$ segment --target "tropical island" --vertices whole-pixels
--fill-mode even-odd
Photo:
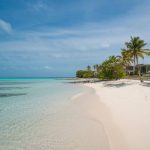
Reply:
[[[141,81],[142,83],[143,79],[150,79],[150,63],[149,65],[139,64],[139,59],[144,59],[144,56],[149,56],[150,54],[150,49],[144,47],[148,44],[143,40],[139,38],[141,37],[131,37],[130,41],[129,42],[125,42],[125,47],[121,49],[121,54],[117,56],[111,56],[103,62],[100,64],[95,64],[92,68],[89,64],[85,70],[78,70],[76,73],[76,77],[81,78],[93,78],[104,79],[108,80],[113,79],[133,78],[135,79],[138,77]]]

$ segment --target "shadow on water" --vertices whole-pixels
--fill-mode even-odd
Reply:
[[[0,87],[0,90],[8,90],[21,89],[25,89],[30,87]]]
[[[0,93],[0,97],[6,97],[19,96],[26,95],[28,93]]]
[[[15,85],[26,84],[30,84],[34,82],[11,82],[13,81],[9,82],[6,82],[2,81],[1,83],[0,81],[0,85]]]

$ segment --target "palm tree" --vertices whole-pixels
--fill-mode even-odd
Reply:
[[[95,65],[96,67],[96,72],[98,72],[100,68],[101,67],[97,64]]]
[[[138,65],[139,61],[139,57],[140,58],[144,59],[144,55],[149,55],[150,52],[149,49],[146,49],[144,48],[147,43],[143,42],[145,41],[139,38],[141,37],[131,37],[130,41],[125,43],[126,47],[127,47],[126,52],[127,54],[128,52],[129,57],[132,58],[133,58],[134,66],[134,70],[135,72],[135,67],[137,64],[138,68],[138,74],[140,78],[141,76],[141,72],[140,74],[141,70],[140,72],[140,66]]]
[[[96,65],[93,65],[94,72],[96,69]]]
[[[122,64],[123,65],[125,70],[127,71],[128,66],[132,63],[133,63],[133,59],[132,58],[129,50],[123,49],[122,48],[121,53],[120,60]],[[129,72],[128,73],[129,75]]]
[[[122,49],[121,54],[121,58],[122,64],[126,67],[130,65],[133,61],[133,60],[131,56],[130,51],[125,49]]]
[[[96,65],[93,65],[94,73],[94,75],[96,78],[99,71],[99,69],[100,69],[98,64],[94,64]]]
[[[87,68],[88,71],[91,71],[91,66],[88,65]]]

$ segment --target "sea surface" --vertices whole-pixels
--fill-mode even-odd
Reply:
[[[61,124],[58,123],[57,114],[70,103],[72,96],[76,94],[84,91],[83,87],[73,84],[66,83],[71,80],[59,78],[33,78],[29,79],[19,78],[10,78],[5,79],[0,79],[0,150],[34,150],[38,149],[42,150],[51,149],[49,150],[55,149],[61,149],[60,147],[62,139],[59,139],[55,136],[60,134],[56,132],[62,132],[55,128],[56,124],[61,129]],[[56,143],[58,139],[59,143]]]

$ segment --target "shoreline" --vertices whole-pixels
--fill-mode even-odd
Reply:
[[[103,150],[110,150],[110,144],[109,139],[106,132],[103,124],[100,119],[101,110],[99,109],[101,106],[101,104],[99,102],[99,98],[96,94],[94,89],[90,87],[87,87],[83,85],[86,90],[85,92],[76,94],[71,98],[71,102],[69,106],[69,112],[76,113],[76,115],[82,120],[78,120],[78,117],[76,121],[82,121],[80,122],[77,130],[80,130],[84,124],[84,128],[85,132],[84,135],[82,132],[78,134],[78,138],[80,139],[82,135],[86,139],[86,143],[85,143],[84,147],[79,147],[79,149],[91,150],[93,149],[96,150],[102,149]],[[81,142],[80,140],[79,144]]]
[[[97,91],[94,86],[93,88],[91,85],[100,84],[98,83],[88,83],[84,84],[79,84],[87,88],[89,88],[89,90],[87,89],[86,93],[81,93],[77,94],[72,97],[73,102],[72,105],[79,108],[82,113],[84,112],[88,118],[90,118],[91,122],[95,122],[99,124],[103,130],[100,134],[102,134],[106,136],[105,142],[106,141],[107,141],[107,145],[106,143],[105,146],[107,148],[103,148],[103,150],[127,150],[126,141],[125,141],[120,129],[114,121],[110,109],[109,111],[109,107],[102,102],[101,99],[97,93]],[[101,149],[104,145],[102,143],[104,142],[100,142],[103,145],[99,145],[99,148],[97,149]],[[100,137],[99,141],[103,141],[105,139],[101,138]],[[90,136],[88,132],[90,131],[87,131],[87,137],[88,135]],[[99,130],[99,128],[96,129]],[[91,129],[92,131],[92,128]]]
[[[140,83],[140,82],[135,80],[131,80],[123,79],[125,80],[111,81],[95,83],[89,83],[83,84],[86,86],[94,89],[96,93],[96,94],[99,98],[99,103],[101,103],[101,108],[100,108],[103,115],[99,114],[99,118],[104,125],[105,129],[111,145],[111,150],[140,150],[144,148],[145,150],[149,150],[150,149],[150,145],[149,141],[150,137],[150,133],[149,129],[150,123],[150,96],[149,92],[150,82],[146,81],[144,83]]]
[[[99,141],[95,147],[94,150],[100,150],[98,149],[109,150],[118,150],[122,149],[123,150],[127,150],[126,144],[121,132],[121,131],[114,121],[110,111],[108,107],[100,100],[99,95],[97,95],[96,90],[92,87],[86,84],[84,84],[84,87],[88,88],[86,92],[84,93],[80,93],[75,95],[71,98],[72,102],[70,106],[69,104],[70,112],[74,112],[74,109],[81,117],[82,115],[85,120],[85,118],[89,120],[89,123],[95,124],[95,122],[98,126],[97,127],[93,126],[90,127],[88,131],[87,129],[86,132],[88,139],[92,138],[92,143],[90,139],[89,142],[90,143],[85,143],[89,145],[93,143],[98,140]],[[92,134],[93,130],[97,130],[97,133],[92,136]],[[84,120],[83,119],[81,123],[80,121],[80,125],[82,124]],[[93,149],[91,148],[89,148],[89,150]],[[80,133],[78,136],[80,137]],[[85,126],[87,126],[86,123]]]

